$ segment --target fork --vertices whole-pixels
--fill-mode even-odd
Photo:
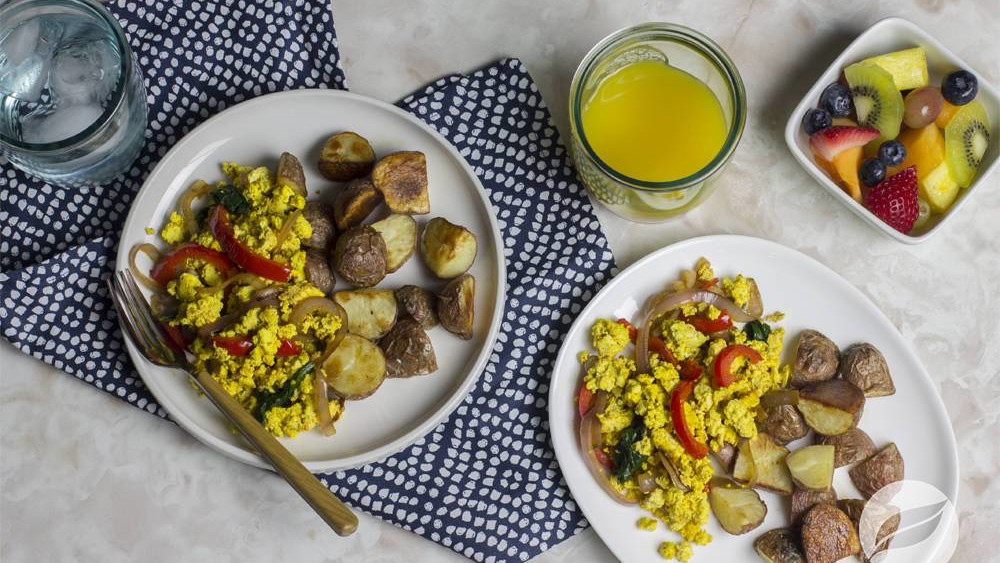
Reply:
[[[111,295],[126,334],[145,359],[156,365],[185,371],[210,400],[273,467],[337,534],[344,536],[352,534],[358,526],[357,516],[335,496],[284,447],[206,371],[195,369],[182,351],[177,351],[167,343],[167,335],[154,317],[151,308],[129,270],[121,270],[109,280]]]

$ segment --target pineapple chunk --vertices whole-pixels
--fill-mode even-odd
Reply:
[[[882,68],[891,74],[898,90],[906,90],[923,87],[929,84],[928,70],[925,52],[921,47],[915,47],[878,56],[867,59],[861,62],[874,64]]]
[[[933,213],[940,214],[948,210],[956,198],[959,190],[959,185],[951,175],[947,162],[943,162],[928,174],[919,183],[920,196],[927,201]]]

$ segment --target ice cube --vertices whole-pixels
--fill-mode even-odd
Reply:
[[[30,143],[52,143],[67,139],[79,133],[99,119],[103,111],[100,105],[95,103],[81,104],[64,105],[45,115],[33,114],[24,119],[21,124],[23,140]]]
[[[49,86],[57,103],[84,104],[104,102],[110,94],[117,76],[117,62],[107,41],[97,40],[74,41],[59,48],[53,56],[49,80]]]
[[[41,24],[38,18],[33,18],[17,25],[0,43],[0,66],[10,65],[14,66],[18,65],[34,52],[41,30]]]
[[[8,95],[24,102],[36,102],[40,100],[49,70],[49,61],[38,54],[30,54],[16,65],[5,65],[0,72],[0,93]]]

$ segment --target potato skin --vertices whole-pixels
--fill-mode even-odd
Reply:
[[[471,339],[473,334],[474,310],[474,300],[475,280],[471,275],[465,274],[449,282],[438,295],[437,312],[442,326],[450,332],[466,340]]]
[[[835,503],[837,499],[836,491],[832,487],[825,490],[813,490],[796,487],[791,496],[790,519],[792,524],[796,525],[800,524],[802,517],[807,513],[816,505],[820,503]]]
[[[382,201],[382,195],[374,186],[369,178],[361,178],[350,183],[337,194],[333,208],[334,220],[338,229],[344,231],[361,223]]]
[[[836,374],[839,362],[839,350],[835,343],[818,331],[807,329],[800,333],[792,374],[789,385],[793,387],[800,387],[814,383],[831,379]]]
[[[429,290],[413,285],[406,285],[395,291],[400,318],[408,317],[413,319],[426,329],[432,328],[439,323],[434,296]]]
[[[299,159],[290,153],[284,152],[280,155],[276,171],[276,180],[278,185],[283,186],[287,185],[291,187],[300,195],[304,197],[307,195],[305,177],[303,168]]]
[[[309,248],[325,250],[329,248],[336,235],[336,229],[334,223],[332,208],[324,202],[316,201],[307,201],[302,211],[302,215],[309,223],[312,228],[313,232],[311,237],[302,241],[302,245]]]
[[[866,397],[890,396],[896,392],[886,359],[877,348],[867,343],[852,345],[842,354],[839,369],[839,374],[841,378],[852,383],[863,391]]]
[[[422,152],[414,151],[402,151],[385,156],[377,162],[371,172],[372,180],[375,186],[383,195],[387,205],[393,213],[410,214],[426,214],[430,212],[426,159]]]
[[[362,225],[351,229],[339,236],[333,250],[333,262],[337,273],[349,283],[357,287],[370,287],[375,285],[383,279],[387,272],[387,251],[384,241],[379,233],[370,227]]]
[[[318,249],[306,249],[306,260],[304,270],[306,280],[325,294],[329,295],[332,291],[335,285],[335,279],[328,260],[328,253]]]
[[[375,154],[368,140],[356,133],[347,131],[335,134],[326,141],[322,147],[318,166],[323,176],[332,181],[344,182],[366,176],[372,169],[375,158]]]
[[[881,521],[881,526],[875,535],[875,544],[881,546],[872,555],[877,554],[889,548],[891,542],[891,538],[882,543],[883,538],[897,532],[900,522],[900,514],[898,508],[886,505],[876,504],[872,508],[878,510],[882,517],[871,518],[871,521],[865,520],[869,527],[876,522]],[[865,531],[861,531],[861,517],[867,505],[872,502],[859,499],[842,499],[837,501],[837,505],[854,523],[860,538],[865,533],[871,534],[872,530],[867,527]],[[865,557],[865,561],[871,561],[871,558]]]
[[[885,486],[903,480],[905,471],[903,458],[894,443],[890,443],[877,453],[851,468],[849,472],[852,481],[865,498],[869,498]]]
[[[412,319],[405,319],[396,323],[394,327],[380,339],[379,344],[384,353],[386,361],[386,376],[392,378],[399,378],[430,374],[437,370],[436,356],[430,339],[418,322]]]
[[[802,549],[798,532],[790,528],[779,528],[768,531],[757,538],[753,545],[756,552],[768,563],[807,563]]]
[[[827,436],[820,434],[816,434],[815,443],[821,445],[833,445],[835,449],[834,463],[837,468],[851,464],[868,458],[876,452],[875,446],[868,434],[856,426],[845,433],[837,436]]]
[[[809,430],[798,410],[792,405],[781,405],[769,411],[761,429],[771,435],[777,443],[784,445],[805,436]]]
[[[821,503],[814,506],[805,516],[802,521],[802,543],[808,563],[834,563],[844,558],[857,553],[862,549],[854,524],[845,513],[832,504],[826,503]]]

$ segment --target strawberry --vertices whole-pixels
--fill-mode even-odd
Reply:
[[[879,136],[879,130],[869,127],[832,126],[813,134],[810,138],[810,145],[812,149],[826,160],[831,161],[841,152],[848,149],[863,146]]]
[[[880,182],[871,189],[864,200],[864,204],[872,213],[897,230],[905,234],[911,230],[919,214],[916,167],[911,166]]]

